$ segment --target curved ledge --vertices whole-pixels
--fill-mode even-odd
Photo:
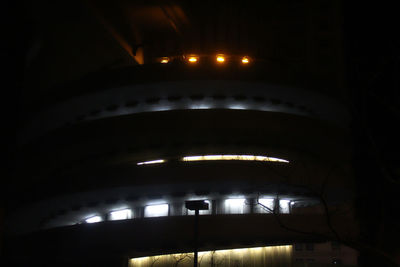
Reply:
[[[64,127],[79,122],[132,114],[136,113],[192,109],[220,109],[253,110],[271,112],[278,112],[311,117],[329,121],[344,126],[348,125],[350,117],[343,105],[333,99],[323,95],[297,88],[283,87],[257,82],[218,81],[188,81],[141,84],[112,89],[75,98],[59,104],[39,113],[26,125],[20,137],[20,144],[24,144],[52,130]]]

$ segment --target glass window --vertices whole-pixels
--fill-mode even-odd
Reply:
[[[123,210],[119,210],[111,212],[110,213],[110,220],[114,221],[115,220],[120,220],[131,219],[132,217],[132,210],[128,209],[121,209]]]
[[[243,214],[245,209],[245,199],[243,198],[233,198],[231,199],[226,199],[224,202],[224,212],[227,214]]]
[[[260,213],[273,213],[270,211],[273,211],[274,207],[274,199],[272,198],[262,198],[258,199],[258,201],[261,205],[257,205],[259,206],[257,210]]]
[[[153,217],[168,216],[168,212],[169,208],[168,204],[161,204],[157,205],[149,205],[145,207],[144,212],[144,217]]]
[[[288,214],[290,211],[290,200],[279,200],[279,210],[280,210],[279,212],[283,214]]]
[[[102,221],[102,217],[100,216],[94,216],[90,217],[86,219],[85,220],[86,223],[95,223],[100,222]]]

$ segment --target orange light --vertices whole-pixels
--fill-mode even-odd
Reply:
[[[188,62],[191,63],[197,63],[198,61],[198,57],[196,56],[189,56],[188,58]]]
[[[161,57],[160,63],[165,64],[169,63],[170,59],[167,57],[163,57],[162,59]]]
[[[242,61],[242,64],[246,64],[250,63],[250,61],[248,57],[243,57],[241,61]]]
[[[221,55],[217,55],[216,60],[218,63],[224,63],[225,61],[225,56]]]

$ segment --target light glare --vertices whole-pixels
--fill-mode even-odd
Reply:
[[[192,56],[188,57],[188,62],[191,63],[197,63],[198,61],[198,57],[196,56]]]
[[[87,223],[95,223],[100,222],[102,221],[102,217],[100,216],[94,216],[89,218],[88,218],[84,221]]]
[[[248,57],[243,57],[241,61],[243,64],[248,64],[250,61]]]
[[[225,57],[222,55],[218,55],[216,58],[216,59],[218,63],[222,63],[225,62]]]
[[[170,61],[168,57],[163,57],[162,59],[161,57],[160,63],[165,64],[169,63],[169,61]]]

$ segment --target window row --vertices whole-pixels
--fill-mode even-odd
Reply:
[[[263,198],[256,199],[236,198],[229,198],[222,200],[210,200],[204,199],[209,205],[209,210],[199,210],[199,215],[224,214],[239,214],[262,213],[277,213],[286,214],[290,213],[291,208],[293,201],[285,199]],[[82,222],[89,223],[95,223],[107,220],[108,221],[124,220],[136,218],[143,218],[169,216],[176,216],[195,215],[194,211],[186,209],[183,201],[182,203],[163,203],[151,204],[141,207],[126,207],[110,211],[108,214],[92,214],[84,218]]]

